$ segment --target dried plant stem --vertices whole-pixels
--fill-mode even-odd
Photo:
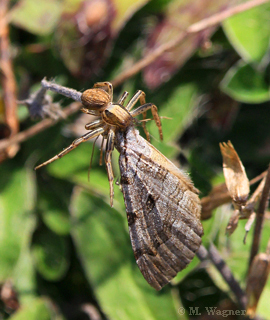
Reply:
[[[202,261],[209,259],[211,260],[211,261],[214,265],[230,288],[234,294],[237,300],[240,307],[244,309],[245,309],[247,300],[244,292],[237,281],[234,277],[230,269],[220,255],[218,251],[214,245],[210,244],[208,251],[202,244],[201,246],[197,253],[198,258]]]
[[[65,96],[79,102],[81,102],[81,99],[82,93],[73,89],[62,86],[50,81],[48,81],[45,79],[44,78],[41,82],[42,86],[44,89],[53,91]]]
[[[0,4],[0,63],[1,72],[0,74],[3,93],[3,98],[5,109],[5,121],[11,131],[11,137],[17,133],[19,129],[19,125],[17,117],[16,87],[16,83],[11,60],[10,48],[9,37],[9,31],[7,17],[9,2],[9,0],[1,0]],[[6,155],[0,155],[3,160],[6,156],[13,157],[16,153],[19,147],[15,145],[10,145],[5,151]]]
[[[140,60],[127,70],[123,72],[113,80],[111,81],[114,87],[121,84],[127,79],[131,77],[153,62],[165,52],[172,49],[181,43],[189,34],[196,33],[208,28],[215,26],[223,21],[228,18],[236,14],[247,10],[260,5],[264,3],[269,2],[269,0],[251,0],[253,1],[246,2],[220,12],[193,24],[189,26],[186,30],[182,32],[174,39],[162,45],[157,48]]]
[[[261,198],[256,216],[256,221],[254,231],[253,240],[250,254],[249,265],[249,271],[251,266],[251,265],[254,258],[257,254],[259,250],[259,246],[261,237],[262,226],[263,224],[265,211],[267,206],[268,202],[270,187],[270,164],[268,170]]]
[[[43,131],[48,128],[60,121],[61,119],[57,120],[49,119],[49,118],[43,120],[29,128],[8,139],[3,139],[5,140],[0,141],[0,151],[7,148],[10,144],[16,143],[20,143],[26,140],[40,132]],[[67,117],[76,112],[81,108],[81,104],[77,102],[74,102],[67,107],[63,110],[63,114],[66,118]]]

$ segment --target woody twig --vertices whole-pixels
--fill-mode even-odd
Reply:
[[[261,198],[258,209],[256,215],[256,219],[254,231],[253,240],[250,254],[249,265],[249,271],[251,265],[254,258],[257,254],[259,250],[259,246],[261,237],[261,233],[263,224],[265,211],[268,204],[269,193],[270,189],[270,166],[269,166]]]
[[[209,259],[214,265],[223,278],[230,288],[234,294],[237,300],[240,307],[244,309],[245,309],[246,303],[246,296],[244,292],[237,281],[234,277],[230,269],[224,260],[223,260],[214,244],[210,244],[208,251],[202,244],[197,254],[198,258],[202,261]]]
[[[8,16],[8,12],[9,0],[1,0],[0,3],[0,70],[1,68],[0,79],[1,83],[3,92],[3,98],[5,109],[5,121],[10,131],[10,137],[15,136],[19,129],[19,125],[17,117],[16,87],[16,83],[14,75],[13,70],[10,53],[9,32],[7,16]],[[16,154],[18,150],[18,145],[11,144],[10,142],[7,148],[1,150],[0,159],[1,161],[7,157],[12,157]]]

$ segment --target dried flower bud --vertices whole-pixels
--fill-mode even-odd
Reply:
[[[246,292],[248,301],[247,304],[247,315],[253,318],[255,315],[258,303],[262,292],[264,288],[268,278],[270,271],[270,255],[265,253],[259,253],[254,259],[251,266],[247,281],[247,285]]]
[[[223,158],[223,168],[226,184],[230,195],[233,201],[236,206],[236,208],[240,208],[241,206],[245,205],[249,194],[249,181],[246,175],[245,169],[240,159],[231,142],[229,140],[228,143],[220,143],[220,147]]]

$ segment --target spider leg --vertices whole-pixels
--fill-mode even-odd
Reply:
[[[110,96],[112,102],[113,96],[113,87],[111,83],[109,82],[98,82],[94,84],[93,88],[100,88],[104,90],[105,87],[105,91],[107,91]]]
[[[145,93],[143,91],[139,90],[138,90],[130,100],[126,107],[126,108],[129,112],[135,105],[138,101],[139,100],[140,100],[140,104],[143,105],[146,103],[145,97]],[[142,126],[144,131],[146,135],[147,140],[150,142],[150,136],[148,130],[147,131],[145,122],[142,122]],[[143,119],[146,119],[146,112],[142,112],[143,114]]]
[[[104,124],[104,121],[101,119],[97,119],[99,120],[95,120],[85,125],[85,129],[88,130],[92,130],[99,127],[103,124]]]
[[[126,107],[126,108],[129,112],[135,105],[140,98],[140,100],[141,105],[144,104],[145,104],[145,93],[143,91],[139,90],[133,95],[133,96],[128,103]]]
[[[159,131],[160,139],[163,140],[163,136],[161,123],[157,108],[154,104],[150,103],[147,103],[140,106],[130,113],[133,117],[134,117],[140,114],[143,114],[143,119],[146,119],[146,111],[150,109],[153,115],[154,119]],[[145,122],[142,122],[143,127],[144,129],[145,123]],[[147,130],[148,135],[149,137],[149,134]]]
[[[112,152],[114,148],[115,129],[110,129],[108,134],[106,147],[105,162],[107,170],[108,177],[110,186],[110,202],[111,208],[113,205],[113,195],[114,197],[113,182],[114,178],[111,159]]]
[[[99,114],[95,111],[87,109],[83,107],[82,106],[81,110],[83,113],[91,115],[98,116]]]
[[[126,91],[124,91],[124,92],[120,97],[117,102],[117,104],[123,105],[123,104],[127,97],[129,93]]]
[[[79,138],[73,141],[71,145],[70,146],[66,148],[58,154],[36,167],[35,166],[35,170],[47,165],[47,164],[51,163],[56,160],[61,158],[74,149],[80,144],[90,139],[94,138],[103,133],[104,133],[105,129],[102,127],[101,127],[85,134]]]

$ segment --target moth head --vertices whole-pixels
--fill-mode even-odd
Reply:
[[[82,93],[81,100],[84,107],[85,108],[91,111],[97,111],[101,113],[102,112],[108,107],[108,105],[111,101],[110,95],[105,91],[103,89],[95,88],[94,89],[90,89],[86,90]]]

